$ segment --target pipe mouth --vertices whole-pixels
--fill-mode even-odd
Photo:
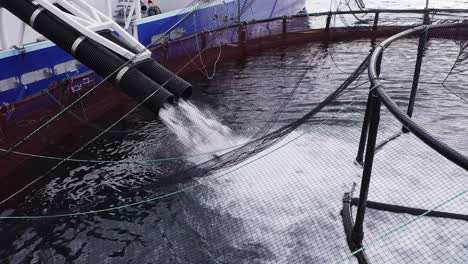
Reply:
[[[162,104],[163,107],[166,104],[175,105],[176,103],[176,99],[175,97],[171,92],[167,97]]]
[[[190,98],[193,92],[193,88],[194,87],[190,86],[186,88],[181,92],[183,93],[180,93],[180,98],[186,100]]]
[[[143,61],[136,65],[139,70],[148,77],[160,85],[161,85],[170,92],[175,95],[177,99],[181,98],[185,99],[189,98],[192,94],[192,85],[181,78],[174,73],[158,63],[152,59],[148,59]]]
[[[154,109],[163,107],[166,104],[175,104],[176,102],[176,96],[172,93],[164,88],[160,87],[159,86],[159,91],[154,95],[152,99],[150,99],[148,103],[150,103],[152,108],[154,108]]]
[[[163,96],[159,95],[157,101],[159,102],[155,103],[147,103],[145,104],[151,111],[152,112],[158,115],[161,109],[162,109],[168,106],[172,106],[176,105],[176,100],[175,96],[171,93],[167,91],[163,91],[164,95]]]

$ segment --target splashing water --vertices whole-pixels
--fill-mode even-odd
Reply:
[[[227,152],[231,149],[239,146],[248,140],[236,134],[228,127],[222,124],[213,113],[207,110],[202,112],[198,107],[187,101],[180,101],[176,106],[167,106],[161,109],[159,114],[160,118],[164,123],[177,137],[180,142],[189,150],[190,154],[210,153],[212,155],[204,155],[205,157],[197,157],[189,158],[193,162],[200,162],[202,158],[203,160],[212,158]]]

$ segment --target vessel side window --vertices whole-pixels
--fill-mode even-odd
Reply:
[[[11,77],[6,79],[0,80],[0,91],[5,91],[16,88],[18,87],[19,83],[18,77]]]
[[[21,83],[24,85],[28,85],[32,83],[40,81],[48,78],[52,75],[51,70],[52,69],[46,68],[42,68],[44,69],[37,70],[32,72],[26,73],[21,76]]]
[[[78,70],[81,64],[76,60],[71,60],[54,66],[53,70],[56,75],[60,75],[69,72],[73,72]]]

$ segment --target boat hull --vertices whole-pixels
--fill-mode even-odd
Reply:
[[[13,77],[17,79],[16,87],[1,87],[0,100],[0,149],[7,149],[16,143],[56,114],[88,90],[98,86],[82,103],[72,109],[73,114],[68,113],[61,118],[55,121],[17,150],[24,153],[42,153],[47,147],[55,142],[59,142],[82,126],[91,124],[105,113],[125,108],[135,103],[125,95],[104,81],[87,67],[79,63],[64,51],[47,40],[46,42],[30,45],[23,50],[13,50],[0,52],[0,81]],[[207,47],[208,51],[204,55],[204,62],[196,60],[181,71],[185,63],[199,53],[201,43],[198,38],[191,41],[179,42],[183,43],[169,50],[165,49],[163,43],[154,43],[150,45],[154,58],[181,75],[186,75],[194,72],[216,60],[218,53],[218,45],[238,42],[238,27],[234,27],[217,36],[216,41],[209,42]],[[186,10],[179,10],[176,16],[166,15],[142,19],[135,24],[140,41],[147,46],[156,37],[167,31],[162,25],[172,24],[182,16],[187,15]],[[176,41],[209,29],[214,29],[236,25],[236,21],[220,24],[215,21],[198,28],[189,27],[188,21],[183,21],[173,28],[174,33],[170,33],[168,41]],[[30,156],[20,155],[14,153],[5,158],[0,159],[1,176],[14,174]],[[220,5],[207,5],[197,14],[212,17],[220,12]],[[23,77],[32,72],[37,74],[29,77],[31,83],[24,84]],[[227,10],[237,11],[237,6],[231,4]],[[239,49],[235,48],[231,56],[236,57]],[[252,25],[250,29],[253,33],[256,27]],[[245,15],[250,20],[256,17]],[[261,14],[269,17],[268,12]],[[257,16],[258,20],[265,17]],[[225,57],[230,55],[223,52]]]

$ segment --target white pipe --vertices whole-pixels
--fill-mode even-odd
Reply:
[[[113,17],[106,17],[103,13],[98,10],[95,11],[100,15],[104,22],[105,20],[109,21],[113,23],[113,29],[118,32],[121,37],[129,43],[131,43],[133,46],[142,51],[147,49],[143,45],[130,34],[115,22],[112,18]],[[76,0],[75,2],[79,3],[82,5],[91,6],[87,3],[80,0]]]
[[[107,15],[109,18],[113,18],[112,4],[112,0],[106,0],[106,11]]]
[[[136,1],[136,19],[140,19],[142,18],[141,13],[141,4],[140,0],[133,0]]]
[[[123,56],[128,59],[134,59],[136,54],[120,46],[96,33],[95,31],[106,29],[110,29],[115,31],[128,43],[135,47],[140,52],[148,51],[144,46],[125,30],[121,27],[112,19],[82,0],[73,0],[73,6],[66,2],[72,0],[37,0],[35,1],[43,7],[56,15],[65,22],[77,30],[82,34],[96,41],[107,48]],[[63,7],[75,15],[75,16],[66,13],[53,4],[51,4],[56,1],[61,2]],[[135,11],[135,2],[133,2],[131,13],[131,17]],[[87,14],[95,15],[99,19],[94,19]],[[127,26],[130,26],[130,18]],[[84,20],[90,20],[85,22]]]
[[[23,45],[25,33],[26,27],[26,25],[23,21],[20,25],[20,29],[19,29],[17,42],[16,47],[18,48],[22,48],[25,46]]]
[[[128,59],[133,59],[135,55],[131,52],[109,40],[103,37],[87,27],[82,25],[76,17],[68,16],[64,12],[54,5],[47,1],[41,0],[37,0],[41,5],[44,8],[48,10],[56,15],[65,22],[70,25],[81,33],[85,36],[90,38],[96,41],[107,48],[123,56]],[[108,21],[101,23],[93,24],[92,27],[99,30],[103,29],[107,29],[115,24],[112,19],[108,19]],[[76,1],[77,4],[81,4],[86,5],[84,2]]]
[[[92,11],[90,10],[85,10],[83,11],[76,7],[69,3],[68,1],[58,0],[58,3],[63,7],[72,13],[76,16],[81,18],[93,21],[93,20],[96,21],[98,20],[94,18],[85,13],[84,11]],[[45,0],[36,0],[39,4],[43,4]],[[91,12],[91,13],[95,14],[92,12]]]
[[[3,50],[8,49],[9,42],[5,27],[6,24],[4,20],[5,12],[4,8],[2,8],[0,7],[0,45],[0,50]]]
[[[139,4],[139,0],[137,2],[134,1],[131,6],[130,10],[126,18],[125,27],[124,27],[127,31],[129,28],[130,24],[132,21],[133,16],[135,12],[136,7],[136,3],[138,2]]]

